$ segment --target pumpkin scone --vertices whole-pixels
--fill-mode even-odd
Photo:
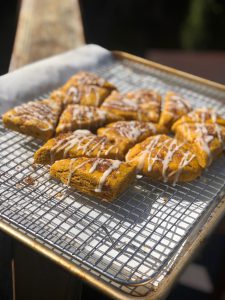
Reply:
[[[176,138],[182,141],[186,141],[192,143],[192,148],[198,160],[200,165],[204,168],[209,166],[214,159],[220,154],[221,154],[224,149],[225,145],[225,127],[214,123],[185,123],[176,127]]]
[[[200,176],[202,168],[201,168],[195,155],[191,150],[190,145],[186,143],[181,143],[176,139],[170,137],[166,135],[155,135],[157,136],[150,137],[130,149],[126,156],[126,161],[136,164],[138,171],[154,180],[158,180],[175,184],[178,182],[182,182],[191,181]]]
[[[149,122],[131,121],[120,121],[112,123],[111,123],[102,128],[98,128],[97,134],[100,136],[105,136],[111,141],[115,142],[119,145],[123,145],[126,149],[127,152],[130,147],[131,147],[147,138],[147,137],[161,133],[165,133],[167,131],[166,128],[158,124],[153,123]]]
[[[34,157],[34,162],[40,164],[51,164],[55,161],[65,158],[72,158],[84,156],[87,157],[100,157],[105,158],[118,159],[123,160],[126,153],[124,147],[108,140],[106,136],[99,137],[93,134],[87,130],[78,130],[68,133],[63,133],[54,138],[53,138],[48,141],[40,148],[35,152]]]
[[[62,108],[62,104],[60,100],[50,99],[51,98],[47,99],[27,102],[10,110],[3,115],[3,122],[5,127],[19,132],[21,133],[41,139],[45,141],[52,137],[55,132],[55,128],[59,118]]]
[[[198,108],[183,116],[173,124],[172,129],[174,132],[176,129],[176,127],[182,124],[187,123],[216,123],[220,125],[225,126],[225,119],[217,113],[214,109],[210,108]]]
[[[128,188],[135,178],[135,166],[129,163],[123,162],[116,160],[97,158],[91,158],[79,157],[81,158],[70,159],[66,159],[57,161],[51,166],[50,171],[51,176],[58,179],[69,186],[73,187],[79,191],[88,195],[96,196],[97,197],[109,201],[111,201],[117,197],[125,190]]]
[[[185,115],[191,111],[191,107],[188,101],[181,96],[171,91],[170,91],[166,93],[163,108],[161,114],[159,123],[169,129],[173,124],[177,120],[184,115]]]
[[[69,79],[59,90],[63,95],[63,101],[64,105],[73,104],[77,104],[95,106],[100,106],[104,99],[114,90],[116,90],[115,86],[101,77],[95,74],[87,72],[81,71],[76,74]],[[52,98],[57,94],[57,90],[52,92]]]
[[[107,111],[109,111],[122,117],[127,120],[135,120],[142,121],[158,123],[159,119],[161,107],[161,97],[156,91],[152,90],[145,89],[141,89],[136,91],[127,93],[123,95],[117,92],[118,91],[113,91],[107,99],[102,104],[101,108]]]
[[[75,105],[68,105],[63,112],[60,118],[56,131],[57,134],[64,132],[73,131],[77,129],[89,129],[94,130],[103,125],[111,122],[121,120],[121,118],[116,115],[109,112],[106,112],[97,107],[89,106],[78,105],[74,104]]]

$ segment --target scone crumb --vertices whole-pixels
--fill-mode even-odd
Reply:
[[[30,175],[28,176],[25,178],[24,178],[23,182],[29,185],[30,185],[34,186],[35,184],[35,179]]]
[[[33,170],[36,170],[37,168],[37,166],[34,162],[31,166]]]
[[[54,196],[58,199],[61,199],[63,197],[63,193],[59,192]]]

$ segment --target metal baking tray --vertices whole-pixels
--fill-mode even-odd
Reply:
[[[38,140],[7,130],[0,123],[0,228],[45,255],[115,298],[124,299],[139,297],[156,298],[166,291],[165,281],[169,287],[174,280],[168,281],[168,276],[175,278],[172,274],[176,266],[182,266],[194,250],[194,246],[200,237],[206,236],[205,227],[209,231],[219,218],[224,210],[225,178],[225,156],[220,157],[195,181],[174,186],[159,182],[154,182],[145,177],[138,177],[134,185],[130,186],[115,202],[107,203],[84,195],[57,182],[49,177],[47,167],[33,166],[33,154],[41,144]],[[123,92],[139,88],[152,88],[158,90],[162,95],[169,90],[173,90],[188,98],[194,107],[213,107],[225,116],[225,87],[221,85],[123,53],[114,52],[112,59],[91,70],[110,80]]]

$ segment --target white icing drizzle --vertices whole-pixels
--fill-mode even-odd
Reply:
[[[78,105],[74,105],[70,108],[72,112],[72,118],[74,121],[75,119],[77,123],[84,120],[85,119],[87,119],[91,121],[98,119],[103,121],[104,122],[107,116],[106,112],[95,107],[91,106],[84,106]]]
[[[172,172],[168,175],[168,178],[175,174],[174,180],[173,181],[173,185],[177,185],[176,184],[178,181],[182,171],[186,165],[187,166],[195,157],[194,153],[193,155],[192,153],[191,157],[189,152],[185,152],[181,161],[177,170]]]
[[[56,122],[58,115],[59,106],[58,105],[54,100],[50,101],[50,99],[48,102],[40,101],[31,101],[20,106],[14,108],[14,110],[18,115],[27,120],[33,119],[34,120],[40,121],[44,124],[45,128],[38,128],[43,131],[47,130],[52,129]]]
[[[73,130],[71,122],[76,122],[76,125],[81,129],[84,122],[90,123],[90,127],[92,122],[96,122],[95,121],[99,123],[99,126],[103,125],[106,121],[107,117],[107,113],[104,111],[96,107],[79,105],[73,104],[75,105],[68,105],[61,117],[60,120],[58,127],[58,130],[63,131],[66,129],[69,130]],[[71,115],[71,119],[69,123],[68,122],[64,122],[64,116],[69,112]]]
[[[80,168],[87,163],[87,161],[83,162],[74,168],[73,167],[74,162],[78,159],[76,158],[72,159],[71,160],[69,166],[69,172],[67,182],[67,186],[69,186],[72,178],[72,176],[75,171]]]
[[[67,185],[68,187],[71,181],[72,175],[72,169],[73,163],[74,163],[76,159],[71,159],[69,166],[69,174],[67,180]]]
[[[68,102],[70,99],[71,96],[72,98],[72,102],[78,104],[80,101],[81,97],[81,93],[78,89],[77,87],[73,86],[71,86],[67,91],[66,96],[64,100],[64,104]]]
[[[118,169],[122,162],[121,162],[117,160],[107,160],[99,158],[96,158],[92,159],[88,159],[79,164],[75,167],[73,167],[74,161],[77,159],[73,159],[70,161],[69,168],[69,172],[68,176],[67,185],[69,185],[71,181],[71,179],[75,171],[79,169],[83,166],[89,163],[93,163],[93,164],[89,170],[89,173],[92,173],[96,171],[97,167],[103,165],[107,166],[106,170],[105,170],[100,178],[99,182],[96,188],[95,187],[95,192],[99,193],[101,192],[103,187],[106,182],[108,177],[113,171]]]
[[[185,123],[184,125],[184,129],[187,133],[187,138],[189,141],[193,141],[193,137],[192,134],[196,135],[196,138],[194,135],[194,137],[200,144],[203,150],[203,151],[207,153],[209,159],[209,163],[211,163],[213,158],[212,156],[212,152],[210,148],[210,142],[215,138],[213,137],[218,138],[218,139],[222,146],[223,149],[224,147],[224,139],[222,135],[222,131],[221,127],[217,124],[215,123],[211,124],[203,123],[195,123],[194,125],[189,123]],[[212,132],[210,134],[210,130],[211,128]]]
[[[134,112],[138,111],[138,120],[141,121],[142,119],[142,113],[138,110],[141,110],[143,105],[146,108],[153,108],[151,109],[159,108],[160,104],[160,102],[157,97],[157,94],[153,91],[139,90],[141,91],[131,92],[124,95],[121,95],[117,93],[114,93],[103,103],[103,107],[115,108],[124,111],[134,111]]]
[[[171,162],[174,154],[180,149],[181,145],[178,145],[176,140],[174,138],[171,143],[169,145],[167,149],[167,152],[162,162],[163,167],[162,172],[162,174],[164,182],[166,182],[168,181],[168,177],[166,173],[167,170],[170,162]],[[179,165],[178,170],[180,166],[181,165]]]
[[[172,94],[170,97],[171,101],[168,102],[168,108],[171,110],[177,109],[181,110],[185,110],[185,112],[189,112],[191,108],[190,105],[187,100],[180,96],[181,95]]]
[[[204,123],[199,123],[201,124],[196,123],[198,124],[195,124],[196,130],[196,134],[197,132],[198,136],[197,138],[200,144],[204,151],[205,152],[207,153],[209,159],[209,163],[213,162],[212,161],[212,154],[210,149],[209,142],[212,141],[213,137],[213,136],[208,135],[208,131]]]
[[[106,181],[108,177],[114,170],[118,169],[121,163],[121,162],[117,160],[113,160],[112,162],[111,160],[111,165],[106,170],[101,177],[98,185],[95,189],[95,192],[101,192],[102,190],[102,188]],[[94,165],[92,167],[89,171],[89,173],[93,173],[96,169],[99,163],[104,163],[104,160],[102,159],[97,159],[99,160],[98,163],[94,163]]]
[[[217,118],[218,116],[214,109],[200,108],[191,112],[187,115],[193,122],[200,123],[206,123],[208,119],[209,120],[211,119],[213,124],[217,123]]]
[[[71,101],[72,103],[76,104],[80,103],[82,96],[85,95],[90,96],[93,91],[95,94],[95,105],[98,106],[100,102],[100,100],[99,87],[103,87],[106,83],[106,81],[102,78],[92,73],[82,72],[80,72],[73,77],[72,76],[71,81],[75,83],[67,90],[66,96],[64,102],[66,103]]]
[[[92,93],[96,94],[95,95],[95,106],[99,106],[100,102],[100,95],[98,87],[93,85],[90,85],[86,87],[86,92],[88,96],[91,96]]]
[[[146,145],[145,149],[138,154],[138,164],[137,169],[141,171],[144,167],[145,162],[147,159],[147,171],[150,173],[156,161],[162,162],[162,177],[164,182],[168,182],[169,177],[175,174],[173,185],[177,182],[181,173],[183,169],[195,156],[194,154],[187,150],[183,152],[182,148],[184,144],[178,144],[178,140],[169,138],[163,141],[160,140],[162,136],[161,135],[157,135],[151,139],[148,145]],[[173,159],[173,157],[178,150],[182,154],[182,158],[176,170],[168,174],[169,165]],[[162,151],[165,146],[166,154],[163,160],[161,156]],[[137,160],[137,156],[133,158],[129,159],[129,155],[126,156],[127,160],[132,161]],[[153,154],[153,151],[158,147],[157,152]]]
[[[76,131],[67,136],[62,139],[57,141],[50,151],[51,164],[52,163],[53,163],[55,157],[58,152],[63,151],[63,158],[66,158],[68,156],[68,152],[74,147],[76,146],[76,150],[79,151],[81,150],[81,155],[85,155],[89,156],[93,153],[95,149],[99,147],[99,149],[97,153],[97,157],[101,156],[102,155],[108,155],[113,148],[119,149],[118,148],[116,144],[114,144],[110,145],[106,137],[98,137],[92,134],[90,131],[86,130],[76,130]]]
[[[139,159],[139,163],[137,167],[139,170],[143,169],[144,164],[145,160],[147,157],[147,155],[150,159],[152,151],[156,146],[159,141],[160,137],[160,135],[159,135],[155,137],[150,141],[149,145],[147,145],[146,149],[142,151],[142,153],[140,155]],[[149,163],[148,165],[148,169],[150,172],[150,167],[151,167]],[[148,159],[148,161],[150,160]]]
[[[117,95],[115,99],[111,98],[106,101],[103,103],[103,107],[116,108],[117,108],[124,111],[136,111],[138,109],[138,105],[133,99],[129,99],[125,97],[119,96],[118,98]]]
[[[140,136],[145,133],[150,131],[153,135],[154,134],[157,132],[156,125],[152,123],[143,122],[133,121],[119,121],[115,123],[114,122],[113,126],[106,128],[105,131],[110,133],[111,130],[115,130],[120,136],[128,139],[132,141],[137,141]]]

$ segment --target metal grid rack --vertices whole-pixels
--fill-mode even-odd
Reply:
[[[41,145],[37,140],[4,129],[1,124],[0,129],[0,217],[15,227],[63,256],[97,274],[107,281],[131,295],[142,296],[148,292],[152,285],[157,286],[162,278],[162,274],[173,266],[173,259],[179,252],[187,239],[193,236],[194,229],[201,227],[202,223],[225,193],[224,187],[225,177],[225,158],[221,157],[197,180],[190,183],[178,184],[174,187],[168,184],[150,181],[147,177],[139,177],[134,184],[115,201],[111,203],[102,202],[93,198],[79,193],[50,178],[46,167],[33,166],[33,153]],[[212,106],[225,114],[225,108],[223,103],[220,99],[224,98],[225,94],[219,91],[164,72],[125,60],[119,60],[115,58],[93,70],[114,82],[122,92],[136,88],[144,87],[151,87],[159,90],[162,94],[168,90],[174,90],[189,98],[194,106]]]

